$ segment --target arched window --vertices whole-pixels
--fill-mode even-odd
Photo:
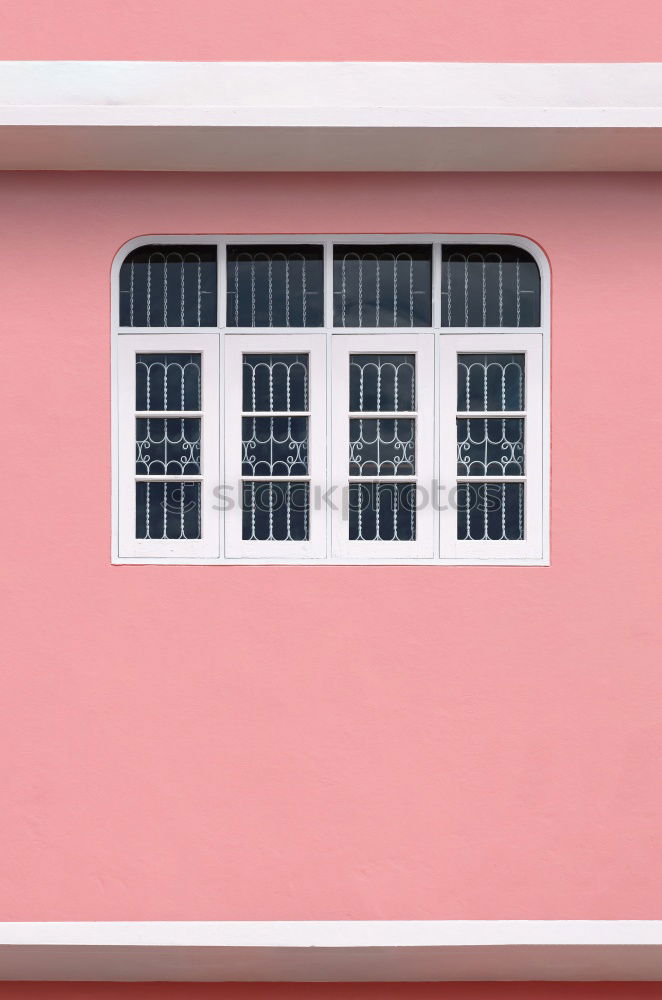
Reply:
[[[523,238],[419,236],[398,240],[380,237],[158,238],[132,242],[119,254],[113,269],[113,333],[115,374],[114,560],[122,562],[375,562],[544,564],[548,558],[548,404],[549,274],[544,255]]]

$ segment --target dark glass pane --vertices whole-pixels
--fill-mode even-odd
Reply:
[[[304,541],[309,539],[309,486],[307,482],[244,482],[242,486],[243,511],[242,522],[242,540],[259,541]]]
[[[363,246],[335,245],[334,250],[334,325],[341,327],[367,328],[374,327],[415,327],[431,325],[431,268],[432,250],[430,246],[402,245],[381,245]]]
[[[201,538],[201,498],[200,483],[164,482],[136,482],[136,539],[177,539],[188,540]]]
[[[486,418],[484,419],[457,419],[458,451],[458,460],[457,471],[459,476],[519,476],[524,474],[524,419]]]
[[[414,483],[349,483],[349,540],[368,541],[414,541],[416,536],[416,488]]]
[[[139,418],[136,422],[136,475],[200,475],[200,444],[201,422],[200,418]]]
[[[228,246],[227,271],[227,325],[233,327],[318,327],[323,325],[323,251],[321,246],[264,245],[260,246]]]
[[[207,327],[216,325],[216,279],[217,270],[215,246],[172,245],[153,245],[142,247],[130,253],[120,267],[120,325],[130,327]]]
[[[461,540],[488,541],[523,540],[524,536],[524,483],[463,483],[458,485],[457,496],[457,537]]]
[[[354,412],[400,412],[413,411],[415,407],[415,354],[353,354],[350,358],[350,410]]]
[[[458,354],[458,411],[521,411],[525,409],[525,354],[491,353],[493,354]]]
[[[304,411],[308,409],[308,354],[245,354],[243,361],[243,411],[248,412],[279,412]]]
[[[157,353],[142,353],[136,355],[136,407],[137,411],[190,410],[201,410],[201,355],[180,353],[171,354]]]
[[[350,420],[349,470],[350,476],[390,476],[394,475],[411,476],[415,473],[415,420],[404,418],[355,418]]]
[[[540,322],[540,276],[538,267],[531,255],[517,247],[480,245],[443,245],[442,250],[442,326],[469,327],[527,327],[538,326]]]
[[[243,417],[242,422],[242,476],[302,476],[308,473],[307,449],[308,445],[308,417],[290,417]]]

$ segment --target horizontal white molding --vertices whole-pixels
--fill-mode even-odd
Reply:
[[[0,62],[0,169],[233,170],[657,170],[662,168],[662,64],[306,63],[20,62]]]
[[[316,111],[323,114],[345,112],[344,123],[351,123],[353,114],[400,111],[504,110],[599,110],[660,111],[660,89],[662,85],[662,63],[513,63],[315,62],[188,62],[21,61],[0,63],[0,90],[3,106],[64,109],[103,108],[120,112],[133,108],[166,115],[180,108],[202,109],[218,115],[258,111],[247,120],[268,121],[269,110],[289,120],[288,112]]]
[[[662,920],[589,921],[460,920],[454,921],[185,921],[0,923],[0,980],[103,981],[486,981],[494,980],[629,981],[662,981]]]

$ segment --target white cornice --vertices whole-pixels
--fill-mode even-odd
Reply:
[[[662,921],[571,921],[478,920],[472,921],[391,921],[80,922],[0,923],[0,980],[161,981],[321,981],[654,980],[662,980]]]
[[[662,170],[662,64],[256,63],[68,62],[0,62],[0,169],[279,170]]]

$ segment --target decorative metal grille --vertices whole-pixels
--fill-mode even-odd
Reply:
[[[375,419],[353,418],[350,422],[350,475],[362,476],[367,475],[413,475],[415,470],[415,423],[414,419],[396,418],[379,418]]]
[[[352,354],[350,360],[350,411],[400,412],[415,410],[415,356],[411,354]]]
[[[308,450],[310,412],[309,407],[309,358],[308,354],[244,354],[243,359],[242,447],[242,539],[252,541],[290,541],[307,540],[309,532],[309,483]]]
[[[197,418],[162,419],[149,417],[136,419],[136,473],[143,475],[200,475],[200,448],[201,420]]]
[[[524,484],[516,482],[501,482],[479,483],[462,482],[458,484],[457,500],[458,510],[458,538],[465,540],[482,541],[515,541],[524,539]]]
[[[257,417],[253,416],[242,418],[243,455],[242,460],[242,475],[284,476],[303,475],[308,474],[308,417],[279,416]]]
[[[195,246],[153,245],[141,247],[128,255],[123,262],[120,271],[119,297],[120,325],[127,327],[202,327],[215,326],[217,301],[216,285],[217,279],[216,247],[212,246]]]
[[[197,539],[201,538],[201,511],[200,482],[186,482],[137,480],[136,485],[136,535],[137,539],[182,540]]]
[[[416,488],[415,483],[351,482],[349,489],[349,536],[351,540],[368,541],[414,541],[416,536]]]
[[[202,422],[201,399],[201,355],[181,353],[144,353],[136,355],[136,539],[196,539],[201,537],[201,436]]]
[[[307,354],[263,354],[244,354],[243,369],[243,411],[248,414],[264,411],[271,413],[280,412],[308,411],[308,383],[309,359]]]
[[[458,354],[457,470],[458,480],[457,496],[458,506],[457,527],[458,539],[474,541],[522,540],[525,535],[524,501],[525,478],[525,354],[490,353],[492,354]]]
[[[136,354],[136,409],[148,411],[168,411],[199,410],[201,406],[201,355],[178,353],[174,354],[160,353]]]
[[[458,447],[458,475],[524,475],[524,419],[490,418],[469,420],[458,418],[457,423]]]
[[[336,245],[334,249],[334,325],[338,327],[368,328],[375,327],[410,327],[431,326],[431,246],[348,246]]]
[[[526,251],[510,246],[462,245],[443,245],[442,250],[442,325],[450,327],[537,327],[540,322],[540,274],[534,259]]]
[[[294,481],[288,482],[277,481],[265,482],[243,480],[242,539],[250,541],[307,541],[309,537],[309,482]]]
[[[323,323],[323,248],[313,246],[265,246],[228,246],[227,278],[227,325],[233,327],[321,327]]]
[[[416,536],[416,482],[397,482],[400,477],[415,477],[415,447],[416,425],[415,400],[415,354],[351,354],[350,359],[349,419],[350,429],[349,454],[349,540],[377,541],[414,541]]]
[[[458,411],[520,411],[524,409],[525,389],[524,354],[458,354]]]

